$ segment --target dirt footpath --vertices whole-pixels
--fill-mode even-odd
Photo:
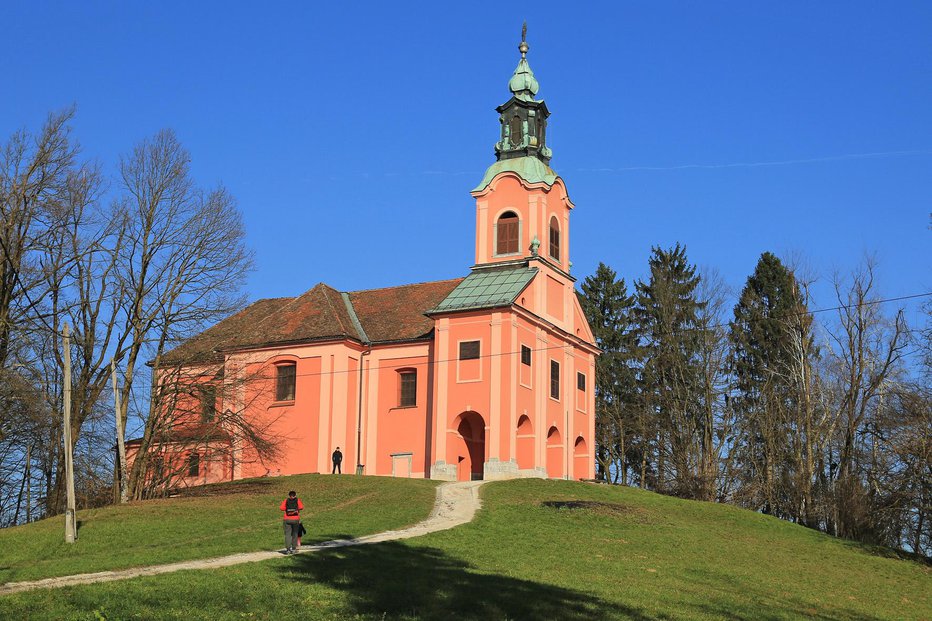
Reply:
[[[302,546],[298,553],[303,554],[330,548],[361,545],[410,538],[448,529],[467,523],[472,520],[480,505],[478,489],[482,481],[443,483],[438,487],[434,508],[426,520],[403,529],[383,532],[347,540],[333,540],[314,545]],[[40,589],[114,581],[194,569],[210,569],[280,558],[281,554],[277,551],[261,551],[236,554],[221,557],[110,571],[57,577],[38,580],[7,583],[0,586],[0,595]]]

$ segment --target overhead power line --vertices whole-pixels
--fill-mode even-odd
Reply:
[[[873,306],[885,303],[915,299],[932,296],[932,291],[928,292],[867,301],[860,304],[841,305],[786,314],[778,317],[762,318],[767,320],[784,319],[854,308],[861,306]],[[459,362],[458,358],[431,361],[400,363],[384,367],[377,366],[369,370],[390,369],[399,369],[419,367],[425,367],[442,363]],[[296,374],[295,377],[307,377],[333,375],[348,373],[359,373],[358,369],[345,369]],[[716,328],[728,327],[731,322],[725,322],[702,327],[685,328],[679,332],[707,331]],[[520,350],[479,355],[479,359],[518,355],[522,352]],[[531,352],[543,352],[560,349],[564,349],[570,345],[558,345],[541,348],[531,348]]]

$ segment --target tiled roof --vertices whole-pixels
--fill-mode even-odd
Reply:
[[[167,364],[184,361],[189,363],[213,361],[219,358],[215,351],[241,340],[271,315],[276,314],[282,307],[296,298],[283,297],[259,300],[241,311],[225,319],[183,343],[162,356],[162,361]]]
[[[349,338],[360,341],[383,342],[410,340],[429,335],[434,322],[423,314],[442,301],[463,279],[456,279],[353,292],[347,295],[365,335],[360,334],[344,298],[338,291],[322,282],[296,298],[277,298],[260,300],[185,342],[162,357],[162,363],[218,361],[223,357],[219,352],[251,347],[306,342],[336,338]]]
[[[531,281],[539,268],[521,266],[516,268],[476,270],[465,279],[441,302],[429,312],[434,313],[504,306],[512,304],[518,296]]]
[[[349,294],[354,309],[370,341],[381,342],[413,339],[428,335],[433,328],[433,321],[423,314],[438,304],[465,279],[458,278],[449,280],[424,283],[388,288],[353,292]]]

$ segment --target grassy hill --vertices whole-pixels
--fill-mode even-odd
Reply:
[[[341,549],[210,571],[190,571],[118,582],[0,597],[0,619],[293,619],[821,619],[825,620],[932,619],[932,569],[928,564],[899,559],[886,551],[839,540],[775,519],[723,505],[685,501],[636,490],[559,481],[528,480],[486,484],[482,489],[484,507],[473,523],[416,539]],[[132,522],[159,520],[159,541],[172,543],[171,560],[279,545],[278,513],[266,508],[289,486],[314,490],[302,496],[313,509],[316,540],[394,527],[427,515],[434,488],[430,482],[348,477],[304,477],[271,481],[282,489],[245,491],[256,482],[243,482],[242,493],[161,501],[82,516],[81,540],[65,560],[82,571],[137,564],[143,550],[123,552],[119,541],[95,542],[97,537],[136,528]],[[58,573],[58,546],[42,568],[30,568],[25,560],[8,561],[9,551],[25,550],[51,526],[41,523],[0,532],[0,581]],[[249,511],[231,511],[219,538],[190,530],[192,506],[209,502],[223,508],[249,506]],[[82,546],[95,552],[85,558]],[[164,555],[147,562],[168,561]]]

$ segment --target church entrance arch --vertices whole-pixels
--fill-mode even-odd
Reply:
[[[535,467],[534,458],[534,436],[532,423],[527,415],[522,415],[518,422],[516,433],[516,459],[519,469],[531,469]]]
[[[582,436],[578,436],[575,442],[574,449],[574,461],[573,459],[574,478],[579,479],[587,478],[589,471],[589,456],[586,442]]]
[[[455,451],[451,463],[457,464],[457,481],[482,480],[485,460],[485,423],[481,415],[473,411],[468,411],[460,414],[454,421],[453,427],[456,432],[456,440],[451,448]]]
[[[564,478],[563,455],[563,447],[562,438],[560,433],[556,426],[551,426],[547,435],[546,462],[547,476],[550,478]]]

